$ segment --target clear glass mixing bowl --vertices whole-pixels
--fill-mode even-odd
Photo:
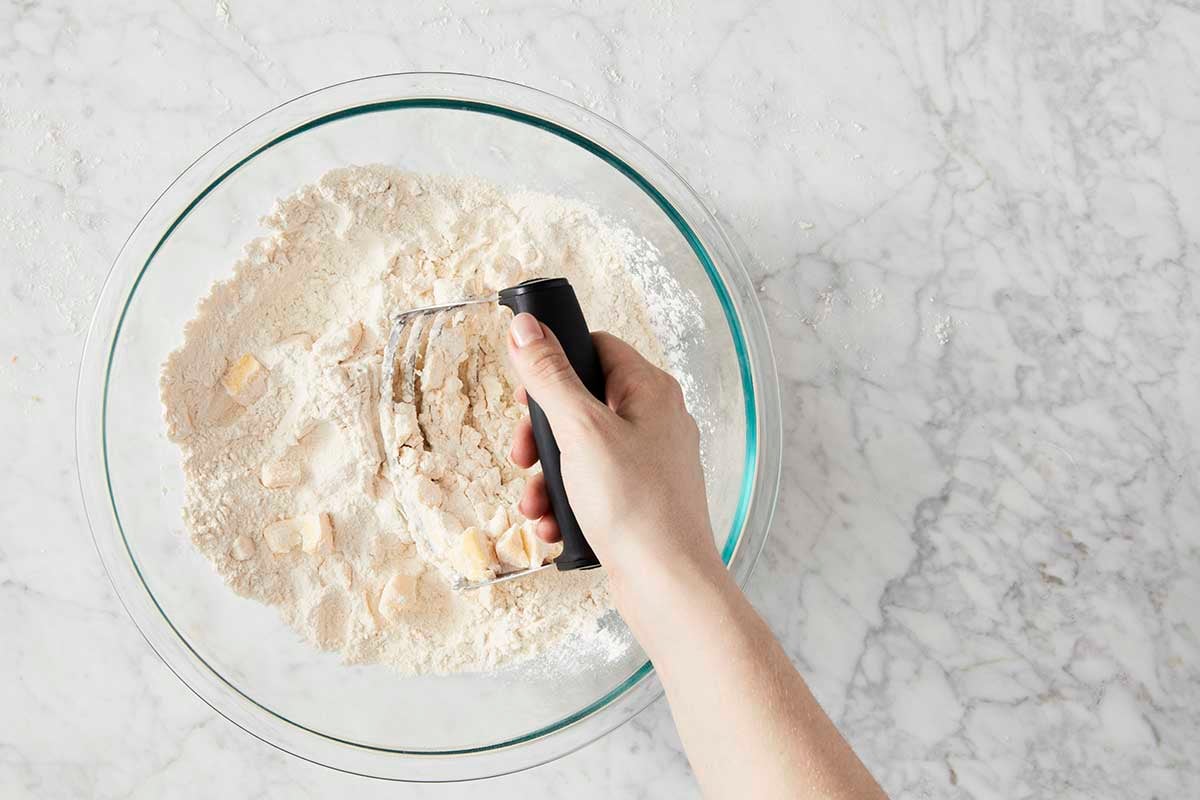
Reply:
[[[122,602],[151,646],[183,681],[214,709],[253,735],[294,755],[342,770],[384,778],[420,781],[462,780],[500,774],[540,764],[583,746],[631,718],[661,693],[650,664],[635,643],[618,659],[586,653],[567,672],[535,662],[492,674],[408,678],[382,666],[347,666],[303,642],[270,608],[234,595],[183,532],[181,453],[165,436],[158,391],[159,369],[214,280],[228,277],[244,243],[262,233],[257,220],[278,198],[347,164],[386,163],[419,172],[482,176],[504,187],[533,189],[584,200],[651,242],[674,277],[693,295],[703,321],[683,342],[685,368],[695,380],[694,408],[703,431],[711,514],[724,558],[740,583],[746,582],[765,540],[776,497],[780,465],[779,403],[775,372],[763,319],[738,251],[681,177],[629,134],[578,106],[528,87],[486,78],[453,74],[395,74],[355,80],[301,96],[247,123],[199,158],[159,197],[131,234],[109,273],[86,341],[76,404],[78,470],[91,529],[102,560]],[[629,636],[614,613],[605,623]]]

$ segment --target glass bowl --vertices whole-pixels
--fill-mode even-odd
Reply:
[[[527,188],[583,200],[653,244],[671,275],[694,299],[696,322],[680,345],[683,366],[692,379],[691,407],[702,428],[710,507],[720,551],[738,581],[744,585],[764,544],[779,484],[780,450],[779,393],[764,321],[737,249],[681,177],[629,134],[576,105],[521,85],[468,75],[413,73],[376,76],[339,84],[293,99],[243,126],[200,157],[166,189],[136,226],[109,272],[86,342],[76,401],[77,460],[82,491],[95,543],[118,595],[152,648],[193,692],[245,731],[294,755],[344,771],[383,778],[418,781],[465,780],[536,766],[579,748],[631,718],[661,694],[651,666],[614,612],[604,623],[630,643],[621,656],[586,653],[566,670],[532,662],[490,674],[404,677],[385,666],[348,666],[304,642],[268,607],[235,595],[191,543],[181,524],[183,482],[180,450],[165,438],[157,379],[166,355],[181,344],[183,328],[214,281],[229,276],[244,244],[263,232],[257,220],[275,201],[336,167],[380,162],[419,172],[480,176],[506,188]]]

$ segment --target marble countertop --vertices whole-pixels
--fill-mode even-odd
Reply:
[[[1178,797],[1200,795],[1200,416],[1200,287],[1200,8],[1175,2],[930,3],[762,2],[491,2],[320,4],[244,0],[102,3],[25,0],[0,4],[0,422],[3,455],[0,537],[0,797],[686,797],[697,793],[664,702],[572,757],[482,785],[404,788],[336,773],[282,754],[242,733],[185,689],[148,648],[112,593],[83,520],[73,461],[73,393],[83,334],[108,265],[147,205],[197,154],[247,119],[301,92],[365,74],[416,69],[487,73],[552,91],[616,121],[673,163],[747,244],[776,349],[784,400],[785,460],[779,513],[750,593],[834,719],[896,797]]]

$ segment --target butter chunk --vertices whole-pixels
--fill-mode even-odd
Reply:
[[[302,469],[298,463],[289,459],[276,459],[264,463],[261,468],[260,475],[260,481],[264,487],[272,489],[287,488],[293,487],[300,483],[302,476]]]
[[[223,375],[220,382],[229,396],[242,406],[250,406],[260,398],[266,391],[268,371],[252,354],[245,354],[230,366]]]
[[[561,542],[551,544],[543,541],[535,533],[536,521],[527,521],[522,524],[513,525],[498,538],[495,544],[495,551],[501,563],[512,569],[530,569],[539,567],[561,554],[563,547]]]
[[[297,518],[300,529],[302,548],[305,553],[316,555],[324,555],[333,551],[333,545],[332,526],[328,514],[322,513],[318,514],[307,514]]]
[[[378,609],[380,614],[389,619],[394,621],[402,616],[406,609],[415,602],[417,581],[416,577],[411,575],[395,574],[387,582],[381,592],[378,603]]]
[[[526,554],[530,568],[535,568],[555,559],[563,552],[563,542],[547,543],[536,535],[536,521],[527,521],[522,527],[522,531]]]
[[[508,515],[504,507],[500,506],[496,510],[492,517],[487,523],[486,528],[489,535],[494,539],[503,535],[509,526]]]
[[[263,536],[269,548],[276,553],[287,553],[299,547],[306,553],[313,555],[325,555],[333,550],[332,526],[326,513],[309,513],[275,522],[264,529]]]
[[[455,553],[455,559],[460,570],[465,576],[473,580],[483,580],[489,578],[497,564],[492,543],[485,533],[476,527],[469,527],[461,534]]]
[[[230,549],[230,553],[233,558],[238,561],[245,561],[251,558],[257,550],[254,541],[250,538],[244,535],[236,538],[232,544]]]
[[[268,525],[263,531],[263,537],[269,549],[273,552],[279,554],[290,552],[300,545],[301,539],[300,532],[293,519],[284,519]]]
[[[514,525],[502,534],[495,542],[495,551],[499,560],[504,566],[514,569],[525,569],[528,565],[528,557],[526,553],[520,526]]]

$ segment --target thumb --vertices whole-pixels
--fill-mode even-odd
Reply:
[[[600,404],[583,385],[554,334],[529,313],[520,313],[513,318],[509,330],[508,345],[510,358],[516,371],[528,394],[541,406],[552,428],[573,424]]]

